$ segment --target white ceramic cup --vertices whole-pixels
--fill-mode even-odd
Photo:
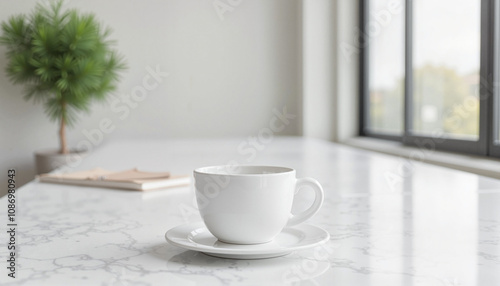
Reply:
[[[303,222],[316,214],[322,205],[324,198],[323,188],[315,179],[309,178],[297,179],[295,170],[290,168],[266,166],[229,166],[216,166],[199,168],[194,171],[196,197],[200,213],[206,226],[210,232],[222,242],[237,244],[256,244],[269,242],[282,231],[285,226],[292,226]],[[302,188],[312,188],[315,193],[315,200],[308,209],[294,216],[291,212],[294,194]]]

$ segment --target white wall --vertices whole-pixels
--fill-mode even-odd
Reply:
[[[359,56],[363,49],[359,44],[359,1],[353,0],[339,0],[336,6],[336,19],[335,62],[335,90],[334,92],[335,108],[333,112],[335,114],[334,125],[334,136],[333,140],[337,142],[343,142],[359,134]],[[346,51],[346,46],[354,47],[354,50]]]
[[[336,20],[335,10],[336,6],[336,1],[326,0],[303,0],[303,94],[303,135],[309,137],[319,138],[327,140],[334,140],[334,123],[335,116],[334,112],[335,69],[335,41],[337,32],[335,28]]]
[[[107,25],[113,28],[112,38],[118,41],[117,49],[127,58],[129,69],[124,75],[116,96],[131,94],[139,90],[147,73],[147,66],[170,74],[157,87],[147,93],[135,108],[130,108],[124,103],[119,103],[112,109],[109,104],[95,104],[90,115],[81,115],[82,120],[68,133],[69,144],[74,146],[86,138],[83,132],[99,128],[99,121],[108,117],[116,128],[104,137],[105,142],[130,137],[226,137],[255,135],[261,128],[266,127],[272,115],[272,109],[286,106],[289,112],[300,115],[301,73],[301,2],[286,0],[253,0],[229,1],[237,4],[219,17],[212,0],[148,0],[144,1],[120,0],[98,0],[76,1],[66,1],[66,7],[75,7],[85,11],[93,12]],[[37,149],[58,147],[56,124],[49,122],[40,106],[22,100],[22,86],[13,86],[7,79],[3,70],[6,63],[4,49],[0,48],[0,155],[0,185],[5,186],[6,169],[16,168],[20,184],[31,180],[35,173],[32,153]],[[4,21],[11,15],[30,11],[36,0],[0,1],[0,21]],[[299,135],[301,123],[299,119],[290,124],[280,135]]]
[[[359,100],[359,54],[361,50],[356,48],[359,34],[359,1],[353,0],[303,0],[303,104],[303,135],[337,142],[341,142],[358,135]],[[355,48],[346,53],[345,46]]]

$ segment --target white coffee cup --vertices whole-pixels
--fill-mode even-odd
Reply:
[[[215,166],[199,168],[194,171],[196,195],[199,210],[205,224],[209,231],[222,242],[237,244],[256,244],[269,242],[282,231],[284,227],[300,224],[317,213],[322,205],[324,198],[323,188],[315,179],[309,178],[297,179],[295,170],[290,168],[267,166],[229,166]],[[302,188],[312,188],[315,193],[315,199],[312,205],[306,210],[298,214],[292,215],[291,210],[295,193]]]

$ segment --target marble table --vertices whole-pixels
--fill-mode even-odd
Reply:
[[[0,285],[427,285],[500,285],[500,181],[471,174],[312,139],[274,137],[270,140],[251,142],[246,139],[181,140],[128,140],[103,144],[92,151],[91,155],[72,169],[81,170],[98,166],[114,170],[136,167],[153,171],[169,170],[174,173],[189,174],[196,167],[231,163],[281,165],[295,168],[299,177],[309,176],[318,179],[325,188],[325,202],[320,212],[307,223],[321,227],[331,233],[330,241],[323,245],[276,258],[257,260],[236,260],[215,258],[169,245],[164,238],[166,230],[181,224],[200,221],[192,186],[146,193],[40,183],[35,180],[17,190],[16,278],[7,277],[7,197],[0,199],[1,224]],[[294,204],[294,211],[305,209],[313,198],[309,192],[301,192]]]

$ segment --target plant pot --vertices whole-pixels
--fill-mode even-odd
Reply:
[[[65,166],[76,167],[88,153],[86,150],[72,150],[67,154],[60,154],[59,150],[51,149],[49,150],[41,150],[35,152],[35,156],[36,170],[37,174],[41,174],[50,172],[54,170]]]

